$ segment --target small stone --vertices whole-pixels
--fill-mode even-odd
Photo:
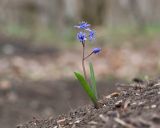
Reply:
[[[105,103],[103,106],[104,107],[106,107]]]
[[[156,108],[158,106],[156,105],[151,105],[151,108]]]
[[[143,105],[147,102],[145,101],[141,102],[139,102],[138,105]]]
[[[74,122],[69,122],[70,125],[74,124],[72,123]]]
[[[122,102],[123,102],[121,99],[119,102],[118,100],[115,104],[115,106],[119,108],[120,107],[122,106]]]
[[[80,120],[77,120],[73,123],[77,124],[80,123]]]
[[[130,105],[132,106],[137,105],[137,104],[138,103],[134,102]]]

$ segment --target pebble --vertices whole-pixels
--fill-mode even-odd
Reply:
[[[119,108],[120,107],[122,106],[122,102],[124,101],[120,100],[116,102],[115,105],[115,106]]]
[[[158,106],[156,105],[151,105],[151,108],[156,108]]]
[[[73,123],[77,124],[80,123],[80,120],[77,120]]]

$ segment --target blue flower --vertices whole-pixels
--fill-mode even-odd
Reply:
[[[101,50],[101,48],[93,48],[93,51],[91,52],[95,53],[95,54],[100,52]]]
[[[82,32],[78,32],[80,33],[77,33],[77,39],[82,43],[84,43],[87,39],[86,33]]]
[[[89,24],[86,22],[82,21],[79,25],[73,27],[79,28],[77,29],[82,29],[85,31],[77,33],[77,39],[81,42],[85,42],[88,38],[90,42],[91,41],[95,39],[95,31],[91,29],[90,28],[90,24]]]
[[[90,30],[89,33],[89,40],[91,41],[95,39],[95,31],[94,30]]]
[[[88,29],[86,28],[91,27],[89,26],[91,25],[86,22],[82,21],[79,25],[73,26],[80,29]]]

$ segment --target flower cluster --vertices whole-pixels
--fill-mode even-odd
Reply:
[[[82,22],[78,25],[74,26],[77,28],[83,30],[78,33],[77,34],[77,39],[82,43],[84,43],[87,39],[87,38],[91,41],[95,39],[95,31],[89,28],[90,27],[90,23],[89,25],[88,23],[83,21],[84,22]],[[89,33],[88,35],[86,34]]]
[[[84,44],[86,40],[92,41],[95,40],[95,31],[90,28],[91,25],[86,22],[82,21],[79,25],[75,25],[74,27],[80,29],[80,32],[77,33],[77,39],[83,44]],[[94,53],[98,53],[102,50],[99,48],[94,48],[92,52]]]

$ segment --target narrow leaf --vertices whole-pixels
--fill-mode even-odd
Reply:
[[[95,105],[97,103],[97,99],[95,95],[90,87],[88,83],[85,79],[80,73],[74,72],[74,73],[76,77],[79,81],[81,85],[90,98]]]
[[[90,76],[91,82],[91,86],[96,97],[97,99],[97,92],[96,81],[95,77],[94,70],[92,63],[90,61],[89,65],[90,69]]]

